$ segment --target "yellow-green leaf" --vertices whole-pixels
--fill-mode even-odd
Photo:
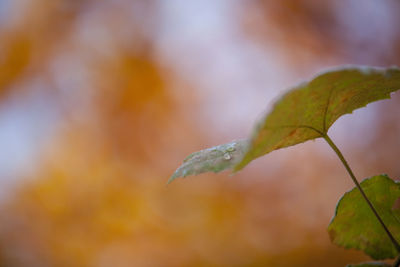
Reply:
[[[400,253],[398,253],[375,216],[356,187],[350,191],[344,194],[338,203],[334,217],[328,228],[329,235],[334,244],[347,248],[353,248],[364,251],[368,255],[377,260],[390,258],[394,258]],[[394,181],[385,175],[379,175],[363,180],[360,185],[363,189],[380,216],[396,240],[400,242],[400,210],[395,208],[396,201],[400,196],[400,183]]]
[[[258,124],[250,142],[249,149],[242,160],[235,167],[235,171],[239,170],[256,158],[277,149],[290,146],[323,136],[334,122],[341,116],[375,101],[391,97],[390,93],[400,89],[400,69],[396,67],[384,68],[353,66],[329,71],[319,75],[310,81],[294,88],[284,95],[274,106],[271,112],[266,115]]]

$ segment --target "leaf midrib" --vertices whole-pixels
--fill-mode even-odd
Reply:
[[[326,124],[327,115],[329,108],[331,100],[332,94],[335,88],[335,86],[333,86],[330,90],[327,103],[325,109],[323,119],[323,131],[325,135],[327,133]]]
[[[326,135],[324,134],[326,133],[322,132],[319,130],[311,126],[305,125],[278,125],[280,126],[271,127],[267,127],[264,129],[269,129],[274,130],[282,128],[305,128],[313,130],[322,136]]]

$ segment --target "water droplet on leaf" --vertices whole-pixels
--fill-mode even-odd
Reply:
[[[231,159],[231,155],[229,153],[225,153],[223,156],[225,160],[230,160]]]
[[[235,147],[233,146],[231,146],[227,148],[228,153],[229,152],[231,152],[235,151]]]

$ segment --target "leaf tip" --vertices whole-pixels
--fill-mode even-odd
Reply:
[[[175,181],[175,178],[171,177],[170,177],[167,182],[166,184],[167,186],[173,182],[174,179]]]
[[[166,184],[167,185],[171,184],[175,179],[180,177],[177,171],[176,170],[172,176],[171,174],[171,176],[168,180]]]

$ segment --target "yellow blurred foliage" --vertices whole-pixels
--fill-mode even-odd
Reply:
[[[0,59],[0,92],[7,89],[7,87],[20,78],[23,72],[26,68],[30,60],[31,52],[31,45],[30,40],[28,40],[23,36],[7,36],[7,40],[5,37],[2,38],[6,40],[0,40],[1,45],[0,48],[2,51]]]

